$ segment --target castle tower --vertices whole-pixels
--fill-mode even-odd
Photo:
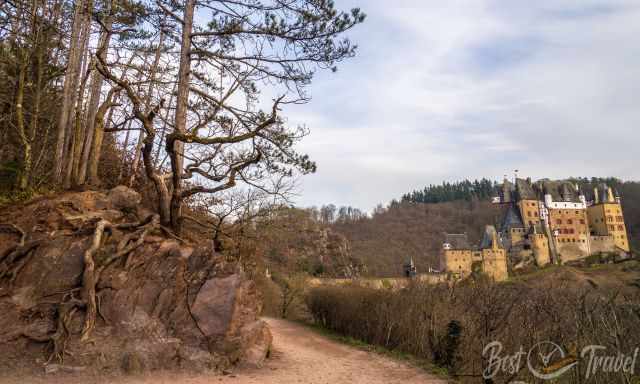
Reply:
[[[614,195],[612,188],[602,184],[594,189],[595,202],[592,206],[588,207],[588,217],[590,232],[594,241],[605,242],[612,242],[617,249],[628,253],[630,249],[620,198]]]

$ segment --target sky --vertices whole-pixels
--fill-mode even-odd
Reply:
[[[300,178],[297,206],[350,205],[367,211],[409,191],[445,181],[486,177],[498,180],[518,169],[521,176],[535,179],[580,176],[613,176],[628,180],[640,180],[638,143],[640,119],[640,0],[573,0],[503,0],[446,0],[334,0],[339,9],[361,8],[367,15],[366,21],[347,34],[359,47],[357,56],[339,64],[337,73],[319,72],[309,90],[313,100],[305,105],[288,106],[285,111],[290,124],[305,124],[312,131],[297,148],[318,163],[318,172]]]

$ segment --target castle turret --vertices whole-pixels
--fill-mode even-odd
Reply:
[[[615,203],[616,202],[614,198],[613,192],[611,187],[608,187],[607,192],[607,202],[611,203]]]
[[[599,191],[597,186],[595,187],[594,188],[594,204],[599,204]]]

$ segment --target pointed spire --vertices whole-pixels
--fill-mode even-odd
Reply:
[[[599,191],[597,186],[595,187],[594,188],[594,204],[599,204]]]
[[[613,192],[611,187],[608,187],[607,192],[607,202],[613,203],[614,201],[615,203],[614,195],[613,197]]]

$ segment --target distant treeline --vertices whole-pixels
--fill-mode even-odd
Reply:
[[[417,203],[437,203],[455,201],[488,200],[497,195],[501,187],[501,183],[484,178],[480,180],[465,180],[451,183],[445,182],[439,185],[432,184],[421,190],[417,190],[407,193],[402,196],[401,201]],[[626,186],[637,183],[633,182],[623,182],[622,180],[612,177],[603,178],[597,177],[574,177],[567,179],[579,185],[580,189],[586,193],[587,197],[592,198],[593,188],[599,184],[603,183],[611,187],[619,193],[623,192]]]
[[[430,185],[421,190],[416,190],[402,196],[402,201],[418,203],[436,203],[465,200],[467,201],[476,200],[488,200],[492,197],[497,195],[499,186],[497,182],[484,178],[475,181],[466,180],[452,183],[444,182],[440,185]]]

